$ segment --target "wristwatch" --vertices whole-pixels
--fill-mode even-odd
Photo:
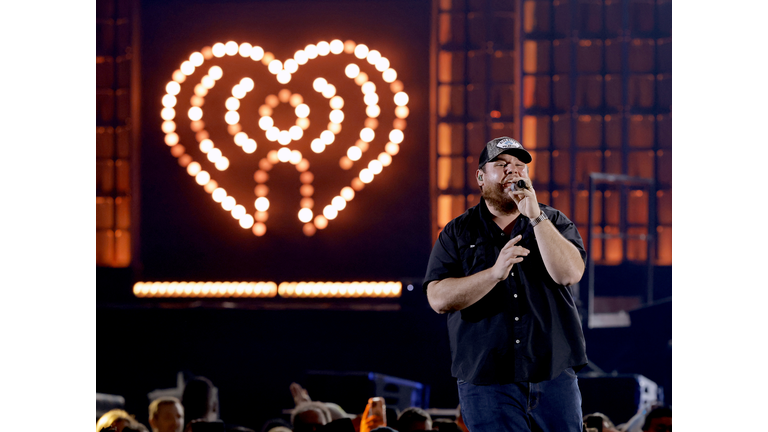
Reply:
[[[542,211],[538,217],[534,219],[531,220],[531,226],[534,227],[541,222],[548,219],[548,218],[544,212]]]

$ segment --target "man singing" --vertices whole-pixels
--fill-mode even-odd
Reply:
[[[499,431],[582,432],[581,398],[575,372],[587,364],[584,339],[574,299],[569,286],[580,281],[584,271],[586,254],[582,239],[573,223],[560,211],[538,202],[526,165],[533,159],[519,142],[506,136],[489,141],[481,153],[476,178],[482,193],[480,203],[446,225],[433,248],[423,284],[430,305],[438,313],[447,313],[453,375],[457,380],[463,419],[472,432]]]

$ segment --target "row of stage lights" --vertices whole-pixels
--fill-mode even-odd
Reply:
[[[272,298],[278,296],[286,298],[391,298],[400,297],[402,290],[402,283],[398,282],[283,282],[278,285],[273,282],[137,282],[133,288],[134,296],[141,298]]]
[[[265,234],[269,201],[266,196],[269,190],[265,183],[268,178],[267,172],[277,163],[292,163],[301,174],[302,181],[299,220],[304,223],[303,231],[306,236],[314,235],[317,229],[324,229],[354,197],[354,192],[361,190],[389,165],[404,139],[409,99],[388,60],[377,51],[351,41],[334,40],[310,45],[296,52],[293,58],[282,63],[260,47],[246,43],[238,44],[233,41],[215,44],[191,55],[173,74],[172,79],[166,86],[167,94],[163,97],[162,130],[166,133],[165,142],[171,149],[171,153],[203,189],[239,222],[242,228],[251,229],[257,237]],[[313,188],[310,183],[314,177],[309,170],[309,162],[299,151],[283,147],[278,150],[271,150],[259,163],[259,170],[253,174],[256,182],[254,206],[256,210],[253,216],[218,184],[206,170],[187,153],[176,132],[175,109],[181,83],[208,59],[236,55],[262,62],[280,83],[286,84],[298,67],[317,57],[343,52],[349,54],[374,66],[394,94],[395,119],[383,152],[369,162],[346,188],[316,215],[314,211]],[[264,130],[268,140],[284,146],[302,138],[309,125],[310,108],[305,104],[301,95],[284,88],[276,95],[268,95],[259,109],[259,127]],[[349,63],[343,72],[361,88],[368,116],[357,140],[338,161],[341,169],[348,170],[362,157],[375,137],[381,111],[375,85],[356,63]],[[225,171],[231,162],[214,144],[204,127],[202,106],[208,92],[225,73],[219,66],[212,66],[195,87],[187,115],[201,150],[218,171]],[[334,142],[345,116],[343,111],[344,99],[336,94],[336,87],[323,78],[315,78],[312,88],[329,100],[331,111],[327,129],[311,142],[310,149],[315,153],[320,153]],[[235,143],[247,154],[253,154],[257,148],[256,141],[243,132],[238,111],[241,99],[256,86],[251,78],[245,77],[231,89],[232,96],[227,99],[225,119]],[[281,130],[274,125],[271,111],[281,103],[290,103],[297,117],[296,124],[287,130]]]

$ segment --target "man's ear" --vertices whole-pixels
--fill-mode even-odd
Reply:
[[[483,183],[483,178],[484,172],[480,169],[479,168],[476,172],[476,178],[478,185],[478,186],[482,187],[484,182]]]

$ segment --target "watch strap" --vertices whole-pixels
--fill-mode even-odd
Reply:
[[[540,223],[541,222],[548,219],[548,218],[544,212],[542,211],[538,217],[534,219],[531,220],[531,226],[534,227]]]

